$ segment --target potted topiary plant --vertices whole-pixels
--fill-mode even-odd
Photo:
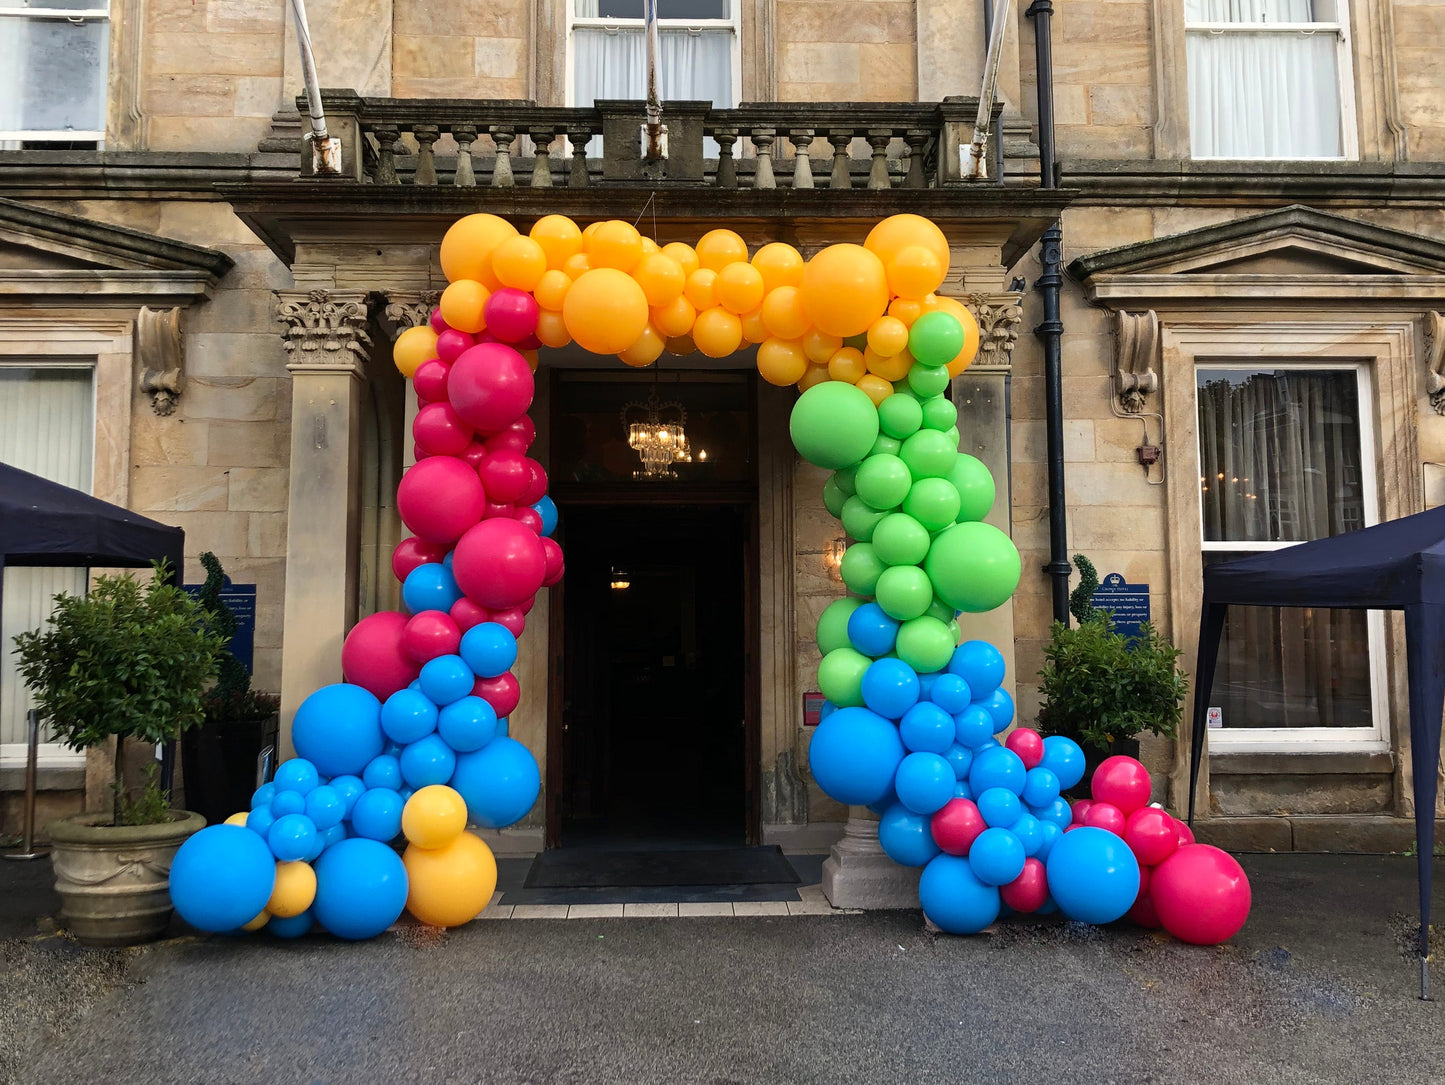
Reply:
[[[172,913],[167,878],[172,857],[186,838],[206,824],[198,814],[172,809],[152,770],[138,796],[131,795],[125,779],[126,739],[155,745],[175,738],[202,718],[202,697],[216,675],[216,657],[223,643],[200,606],[183,590],[167,583],[165,565],[157,563],[151,581],[144,585],[131,575],[100,575],[87,596],[58,595],[46,629],[16,636],[20,673],[33,693],[41,716],[58,739],[75,750],[86,750],[116,739],[111,809],[56,818],[48,826],[63,923],[82,943],[118,946],[160,937]]]
[[[204,696],[202,725],[187,731],[181,740],[186,806],[204,816],[212,825],[237,812],[249,809],[249,800],[255,788],[257,758],[278,723],[279,697],[251,689],[251,674],[228,648],[236,630],[235,616],[221,596],[225,580],[223,566],[212,552],[203,552],[199,559],[208,574],[197,600],[210,617],[211,626],[227,642],[217,660],[217,680]]]
[[[1053,624],[1051,643],[1045,648],[1041,687],[1040,729],[1046,733],[1066,735],[1079,743],[1086,753],[1086,783],[1099,762],[1115,754],[1138,755],[1138,735],[1144,731],[1171,738],[1175,737],[1188,687],[1187,676],[1176,666],[1181,652],[1162,637],[1150,623],[1144,623],[1137,637],[1127,637],[1115,629],[1110,612],[1093,607],[1092,597],[1099,583],[1093,564],[1080,554],[1073,558],[1080,572],[1080,583],[1070,595],[1070,610],[1079,624],[1072,628],[1059,621]]]

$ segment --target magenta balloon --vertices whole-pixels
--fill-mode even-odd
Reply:
[[[393,552],[391,563],[393,573],[397,580],[404,582],[407,576],[417,567],[422,564],[443,562],[447,547],[432,543],[414,536],[410,536],[398,543]]]
[[[501,610],[493,611],[488,619],[511,632],[514,637],[522,637],[526,624],[524,612],[519,608],[510,608]]]
[[[408,619],[403,614],[393,611],[382,611],[368,616],[354,626],[344,641],[341,661],[345,681],[360,686],[382,700],[408,685],[419,676],[420,668],[407,653],[403,645],[403,636]]]
[[[435,359],[421,363],[412,377],[413,386],[419,398],[431,402],[441,402],[446,400],[450,366],[445,362]]]
[[[431,610],[418,613],[409,620],[404,628],[402,641],[404,649],[415,663],[423,664],[438,656],[457,654],[460,644],[461,632],[457,624],[448,614],[438,610]]]
[[[448,403],[434,402],[420,408],[413,422],[413,436],[418,446],[430,455],[461,456],[471,444],[474,430],[455,411]]]
[[[515,422],[531,405],[535,389],[534,377],[525,359],[512,347],[499,343],[481,343],[464,352],[453,365],[448,380],[449,401],[460,415],[477,430],[488,434],[498,432]]]
[[[1123,755],[1115,755],[1105,759],[1095,771],[1091,780],[1091,795],[1097,801],[1108,802],[1119,808],[1126,816],[1149,803],[1152,786],[1148,770],[1137,759]]]
[[[488,455],[479,467],[479,474],[491,503],[514,504],[532,485],[532,475],[528,458],[515,449],[501,449]]]
[[[442,315],[440,308],[436,307],[432,311],[429,318],[430,325],[439,335],[450,328]]]
[[[457,626],[460,632],[464,633],[474,626],[490,620],[489,611],[465,596],[461,596],[450,608],[450,616]]]
[[[453,574],[464,593],[474,601],[490,609],[503,609],[516,607],[540,590],[546,571],[546,556],[539,537],[524,525],[510,518],[497,518],[482,521],[468,530],[457,543],[453,559]]]
[[[539,306],[532,294],[513,288],[503,288],[492,293],[484,305],[483,314],[488,332],[503,342],[516,344],[530,337],[537,327]]]
[[[532,475],[528,488],[524,492],[516,501],[517,505],[529,506],[538,502],[547,492],[548,479],[545,469],[535,460],[528,458],[527,462]]]
[[[1233,857],[1213,846],[1190,844],[1181,847],[1155,869],[1149,884],[1149,895],[1163,928],[1179,940],[1200,945],[1220,944],[1233,937],[1245,923],[1251,907],[1251,888],[1245,872]]]
[[[564,558],[562,548],[554,539],[545,537],[540,540],[544,550],[546,562],[543,586],[550,587],[560,581],[564,572]]]
[[[515,508],[512,514],[513,518],[519,522],[524,524],[531,530],[540,536],[544,525],[541,515],[533,508],[529,506],[524,506],[519,508]]]
[[[500,719],[508,716],[519,705],[521,692],[519,681],[510,671],[493,678],[478,678],[474,685],[473,694],[488,702]]]
[[[476,344],[475,338],[470,334],[454,329],[449,329],[439,334],[436,346],[437,357],[443,362],[450,363],[456,360],[463,352]]]
[[[397,505],[402,521],[414,534],[434,543],[449,544],[454,542],[481,519],[486,503],[485,491],[477,474],[463,460],[449,456],[433,456],[415,464],[404,475],[397,490]]]
[[[512,504],[493,503],[489,501],[484,512],[484,519],[492,519],[501,517],[510,518],[514,518],[515,508]]]
[[[485,444],[479,441],[473,440],[464,451],[460,454],[460,458],[475,470],[479,469],[481,464],[489,453]]]

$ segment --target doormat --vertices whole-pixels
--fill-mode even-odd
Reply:
[[[525,888],[565,888],[782,884],[798,884],[798,876],[778,846],[664,851],[639,851],[560,848],[542,852],[534,860],[525,880]]]

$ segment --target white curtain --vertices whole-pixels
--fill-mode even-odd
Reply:
[[[732,108],[732,32],[726,29],[693,31],[683,28],[661,28],[659,38],[660,90],[664,100],[709,100],[718,108]],[[574,104],[587,107],[598,99],[640,100],[646,96],[646,60],[643,30],[579,27],[574,30]]]
[[[1334,17],[1330,11],[1316,10],[1328,6],[1318,4],[1313,0],[1185,0],[1185,14],[1187,22],[1238,22],[1249,23],[1272,22],[1308,22]]]

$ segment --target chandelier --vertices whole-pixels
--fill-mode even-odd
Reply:
[[[655,384],[646,401],[627,403],[621,413],[622,422],[628,428],[628,445],[638,453],[642,467],[632,473],[635,479],[670,479],[678,477],[672,465],[679,462],[692,463],[691,450],[685,429],[686,411],[678,402],[660,402]]]

